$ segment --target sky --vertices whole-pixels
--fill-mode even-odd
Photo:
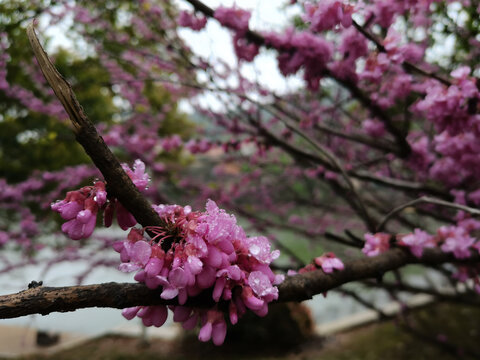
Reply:
[[[232,66],[236,66],[237,62],[232,43],[232,37],[229,30],[223,28],[217,21],[212,19],[207,24],[206,28],[199,32],[184,28],[179,30],[179,34],[192,51],[212,63],[221,60]],[[292,6],[285,7],[287,0],[203,0],[205,4],[214,9],[220,6],[228,7],[236,5],[246,10],[250,10],[252,14],[249,25],[252,30],[259,31],[271,31],[280,30],[288,25],[290,18],[300,10]],[[241,65],[242,74],[250,80],[256,81],[264,87],[277,93],[283,93],[301,86],[303,81],[297,76],[290,76],[286,78],[280,74],[274,52],[262,50],[252,63],[245,63]],[[53,27],[47,27],[47,19],[40,19],[39,33],[44,32],[45,36],[51,39],[46,49],[52,49],[60,46],[68,49],[73,46],[71,41],[64,34],[73,19],[67,18]],[[220,110],[223,106],[214,94],[206,93],[199,97],[200,101],[215,110]],[[192,7],[186,0],[173,0],[180,10],[192,10]],[[194,111],[188,100],[180,102],[180,109],[188,113],[193,113]],[[200,70],[198,74],[200,81],[203,77]],[[88,48],[87,43],[84,48]]]
[[[206,59],[215,63],[215,59],[221,59],[231,66],[235,66],[237,62],[232,43],[231,34],[215,20],[210,20],[204,30],[197,32],[187,29],[182,29],[178,32],[195,54],[199,54]],[[228,0],[204,0],[205,4],[214,9],[220,6],[229,7],[235,4],[243,9],[252,11],[250,22],[250,29],[257,31],[271,31],[280,30],[289,24],[289,20],[295,13],[295,9],[290,7],[284,8],[286,1],[260,0],[242,0],[238,1]],[[299,87],[303,82],[298,76],[283,77],[278,70],[274,52],[261,50],[260,54],[256,57],[252,64],[243,64],[241,68],[242,74],[251,80],[255,80],[268,89],[280,93]],[[222,107],[213,94],[204,94],[201,100],[216,110]],[[180,9],[192,10],[192,6],[185,0],[176,0],[175,2]],[[181,107],[184,111],[191,112],[188,103],[182,103]]]

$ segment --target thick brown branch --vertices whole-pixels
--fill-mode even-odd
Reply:
[[[123,308],[141,305],[175,304],[161,299],[159,290],[150,290],[145,285],[138,283],[107,283],[103,284],[65,287],[40,287],[23,291],[15,294],[0,296],[0,319],[11,318],[34,314],[48,314],[52,312],[66,312],[82,308],[95,307]],[[345,270],[327,274],[320,270],[289,277],[279,286],[279,302],[308,300],[317,294],[325,292],[348,282],[372,278],[381,278],[385,272],[397,269],[408,264],[418,263],[434,265],[449,262],[460,262],[450,255],[437,250],[427,249],[421,259],[416,258],[404,249],[393,249],[374,258],[362,258],[349,261],[345,263]],[[192,298],[187,304],[193,306],[203,307],[212,305],[211,297],[204,293],[202,297]],[[462,262],[480,262],[480,257],[478,253]]]
[[[27,34],[34,53],[40,68],[46,79],[68,114],[73,125],[77,141],[81,144],[96,166],[102,173],[107,183],[109,194],[118,199],[134,216],[139,223],[144,226],[161,226],[163,222],[146,199],[138,190],[122,168],[118,160],[104,142],[102,137],[98,133],[92,122],[87,118],[70,85],[57,70],[50,60],[39,42],[35,32],[33,22],[27,28]]]

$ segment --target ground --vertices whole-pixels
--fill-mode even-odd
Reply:
[[[469,359],[479,359],[480,349],[480,307],[461,305],[437,304],[428,308],[417,311],[409,317],[407,324],[421,333],[414,333],[406,328],[405,322],[399,318],[359,328],[327,338],[312,337],[298,344],[280,348],[281,340],[268,343],[240,342],[231,342],[221,347],[216,347],[209,343],[205,344],[197,341],[193,333],[175,341],[154,340],[149,344],[141,344],[137,338],[111,335],[92,340],[79,346],[48,357],[28,357],[21,360],[41,359],[46,360],[75,360],[79,359],[100,360],[149,360],[158,359],[162,360],[199,359],[260,359],[311,360],[319,359],[326,360],[385,360],[421,359],[450,360],[462,358]]]

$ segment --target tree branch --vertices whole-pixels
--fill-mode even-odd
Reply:
[[[138,283],[110,283],[65,287],[39,287],[8,295],[0,296],[0,319],[13,318],[37,313],[44,315],[54,312],[67,312],[82,308],[97,307],[122,308],[143,305],[175,304],[175,300],[166,301],[160,298],[161,291],[148,289],[144,284]],[[460,260],[456,259],[450,254],[443,253],[438,249],[426,249],[421,259],[415,257],[406,249],[396,248],[372,258],[363,257],[345,262],[345,270],[327,274],[320,270],[289,277],[279,286],[279,302],[308,300],[316,295],[327,291],[349,282],[372,278],[381,278],[385,272],[397,269],[408,264],[419,263],[433,265],[442,264],[447,262],[462,263],[480,262],[480,255],[476,253],[467,259]],[[197,307],[208,307],[214,305],[209,291],[189,300],[186,305]]]
[[[162,226],[163,222],[147,200],[139,191],[125,172],[117,159],[107,146],[91,121],[87,118],[70,85],[58,71],[49,59],[47,54],[39,42],[34,29],[33,21],[27,28],[27,35],[40,68],[45,78],[62,104],[70,118],[77,140],[82,146],[106,180],[109,194],[117,198],[142,226]]]
[[[337,76],[327,69],[324,69],[324,76],[331,78],[348,90],[355,98],[375,116],[383,122],[387,130],[394,136],[399,148],[397,155],[403,158],[408,157],[411,151],[410,147],[404,135],[394,124],[388,113],[375,103],[352,81],[348,79],[344,79]],[[273,48],[268,44],[266,44],[265,38],[261,35],[248,29],[245,33],[245,38],[256,45],[268,48]],[[202,1],[196,0],[185,0],[189,3],[198,11],[209,17],[214,17],[214,10],[206,5]]]
[[[380,223],[377,228],[377,232],[382,231],[388,221],[394,216],[405,209],[409,207],[415,206],[424,203],[437,205],[452,208],[470,213],[474,216],[480,216],[480,210],[459,204],[454,203],[446,201],[439,199],[432,198],[427,196],[424,196],[417,199],[415,199],[399,206],[394,209],[385,216]]]

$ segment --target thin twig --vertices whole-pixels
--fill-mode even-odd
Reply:
[[[107,183],[109,193],[120,201],[142,226],[163,226],[163,222],[147,200],[139,191],[125,172],[117,159],[107,146],[91,121],[87,118],[70,85],[54,66],[38,40],[32,21],[27,28],[27,35],[40,68],[46,79],[63,106],[70,118],[77,141],[80,143],[104,177]]]
[[[406,208],[426,203],[447,207],[452,208],[470,213],[474,216],[480,216],[480,210],[466,206],[434,198],[425,196],[406,203],[399,206],[394,209],[384,217],[378,226],[376,231],[382,231],[382,230],[386,224],[393,216],[402,211]]]
[[[364,219],[365,223],[370,231],[375,228],[374,222],[367,210],[362,199],[358,193],[352,181],[344,168],[341,164],[339,159],[329,150],[323,146],[313,140],[307,135],[302,131],[292,124],[282,119],[281,120],[285,125],[285,126],[308,142],[311,145],[321,154],[328,159],[328,160],[333,166],[342,176],[347,184],[349,189],[351,193],[357,201],[356,202],[359,209],[359,213],[360,217]]]

